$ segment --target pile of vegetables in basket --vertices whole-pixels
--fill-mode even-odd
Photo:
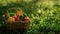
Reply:
[[[28,22],[30,19],[23,11],[17,10],[19,11],[17,11],[14,13],[9,13],[9,11],[5,12],[5,14],[3,15],[5,19],[5,21],[10,22],[22,21]],[[11,17],[11,15],[12,15],[12,16]]]

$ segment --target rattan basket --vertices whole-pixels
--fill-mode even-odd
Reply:
[[[28,21],[29,22],[20,21],[16,21],[11,23],[6,20],[5,19],[6,29],[9,30],[19,30],[24,29],[28,30],[29,28],[30,22]],[[13,9],[18,10],[22,11],[21,10],[20,8],[11,8],[6,11]]]

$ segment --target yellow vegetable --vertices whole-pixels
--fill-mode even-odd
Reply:
[[[15,18],[11,17],[9,17],[8,20],[8,22],[14,22],[15,20]]]

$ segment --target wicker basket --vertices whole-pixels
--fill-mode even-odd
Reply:
[[[12,23],[6,22],[6,29],[9,30],[20,30],[24,29],[28,30],[29,28],[30,23],[29,22],[19,21],[21,22],[16,22]]]
[[[27,29],[28,31],[29,28],[30,22],[18,21],[13,22],[11,23],[7,21],[5,21],[6,25],[6,29],[9,30],[16,30]],[[20,10],[21,12],[21,9],[19,8],[11,8],[7,10],[7,11],[11,9]]]

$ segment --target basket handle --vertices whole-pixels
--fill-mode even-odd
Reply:
[[[10,8],[6,11],[9,12],[7,11],[12,9],[22,11],[22,9],[20,8]]]

